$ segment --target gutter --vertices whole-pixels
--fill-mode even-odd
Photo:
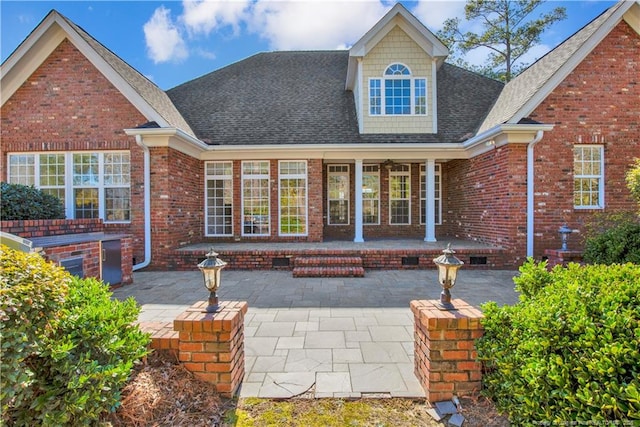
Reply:
[[[542,130],[538,130],[535,137],[528,143],[527,150],[527,257],[533,257],[534,249],[534,147],[542,138],[544,133]]]
[[[144,144],[142,135],[135,135],[136,143],[143,149],[144,155],[144,237],[144,251],[145,257],[144,261],[133,266],[133,271],[145,268],[151,263],[151,210],[150,201],[151,197],[150,184],[150,152],[148,147]]]

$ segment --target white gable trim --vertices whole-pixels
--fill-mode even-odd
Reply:
[[[371,48],[381,40],[395,25],[399,25],[406,33],[428,53],[434,57],[446,57],[449,53],[447,47],[430,31],[401,4],[399,2],[361,38],[356,42],[350,50],[350,56],[365,56]],[[400,17],[404,19],[396,19]]]
[[[443,63],[445,58],[449,55],[449,50],[437,37],[416,18],[399,2],[362,37],[353,45],[349,51],[349,59],[345,89],[352,90],[356,83],[357,63],[355,59],[363,57],[374,47],[396,26],[400,27],[407,35],[431,57],[435,59],[438,67]]]
[[[634,2],[622,1],[614,7],[619,7],[583,44],[554,74],[511,118],[507,123],[516,124],[522,119],[529,116],[567,77],[603,40],[624,18],[627,22],[635,20],[634,24],[629,25],[639,34],[640,23],[638,17],[640,17],[640,2],[636,1]]]
[[[2,106],[51,54],[64,39],[68,39],[105,77],[110,83],[115,86],[135,108],[150,121],[154,121],[164,128],[171,125],[133,89],[130,84],[108,64],[68,23],[58,12],[52,11],[14,52],[0,68],[2,93]]]

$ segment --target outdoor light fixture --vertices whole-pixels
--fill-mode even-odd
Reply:
[[[440,284],[443,288],[440,297],[440,302],[438,306],[441,310],[457,310],[451,302],[451,297],[450,290],[455,284],[458,270],[464,263],[453,255],[455,253],[451,248],[451,244],[449,243],[446,249],[443,250],[443,254],[432,261],[438,266],[438,276]]]
[[[567,241],[568,235],[572,233],[572,229],[568,227],[566,223],[562,225],[558,231],[560,233],[561,237],[562,245],[561,250],[563,251],[567,251]]]
[[[219,307],[216,292],[219,287],[221,278],[221,271],[227,264],[227,263],[217,258],[218,254],[212,248],[207,255],[207,259],[198,264],[198,268],[202,271],[205,288],[210,291],[208,302],[209,305],[206,308],[206,312],[211,313],[215,313]]]

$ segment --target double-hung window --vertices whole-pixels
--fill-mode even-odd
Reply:
[[[409,68],[403,64],[395,63],[387,67],[382,78],[371,78],[369,81],[369,111],[370,115],[427,115],[427,105],[426,98],[427,94],[426,79],[418,77],[413,77]]]
[[[368,225],[376,225],[380,224],[379,206],[380,200],[380,165],[363,165],[362,189],[363,209],[363,224]]]
[[[243,221],[243,235],[262,236],[266,236],[270,235],[270,198],[269,175],[270,162],[268,161],[246,161],[242,162],[242,199]]]
[[[350,194],[349,189],[350,185],[349,172],[349,165],[328,165],[328,198],[329,210],[328,223],[331,225],[349,225],[350,210],[349,207]]]
[[[307,207],[308,203],[307,190],[307,165],[306,161],[279,161],[279,234],[283,236],[302,236],[307,235],[308,231],[307,223],[308,223]]]
[[[206,235],[213,236],[228,236],[233,235],[233,164],[230,160],[223,162],[209,162],[205,163],[205,174],[206,210],[205,223]]]
[[[594,209],[604,208],[604,151],[603,146],[595,145],[575,145],[574,150],[574,207],[581,209],[589,208]]]
[[[46,153],[8,154],[8,182],[34,186],[61,199],[65,206],[67,217],[76,219],[89,218],[101,218],[106,222],[127,222],[131,220],[130,167],[130,152],[77,152],[73,153]]]
[[[389,223],[393,225],[410,224],[410,197],[411,193],[410,188],[410,165],[404,164],[393,165],[390,171],[389,182]]]
[[[435,164],[434,187],[435,213],[435,224],[441,224],[441,164]],[[420,170],[421,200],[420,206],[421,224],[426,224],[426,215],[425,208],[427,192],[426,188],[427,188],[425,165],[421,163]]]

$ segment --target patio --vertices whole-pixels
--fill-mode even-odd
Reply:
[[[288,271],[261,271],[223,270],[222,284],[218,294],[221,300],[243,300],[248,302],[249,310],[245,318],[245,376],[240,393],[242,397],[261,397],[284,398],[300,395],[319,397],[335,397],[356,398],[368,396],[423,397],[424,393],[413,372],[413,317],[408,304],[412,299],[438,299],[441,289],[437,282],[437,272],[433,270],[402,270],[368,271],[365,278],[293,278]],[[133,296],[142,307],[140,322],[169,322],[197,301],[206,300],[207,294],[199,271],[179,272],[139,272],[134,274],[134,284],[114,289],[114,297],[122,299]],[[518,299],[512,281],[515,271],[463,270],[452,292],[454,298],[460,298],[476,306],[492,299],[500,304],[514,304]]]

